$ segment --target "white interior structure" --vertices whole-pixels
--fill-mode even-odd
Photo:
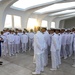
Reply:
[[[31,32],[30,39],[28,33],[25,34],[28,35],[28,39],[29,39],[27,44],[23,43],[22,43],[21,35],[20,31],[24,31],[22,30],[26,29],[30,31],[30,29],[33,29],[35,31],[36,31],[38,26],[42,27],[46,27],[49,31],[50,28],[58,28],[56,29],[63,28],[70,28],[75,27],[75,0],[0,0],[0,32],[3,31],[4,27],[5,29],[8,28],[14,30],[17,28],[20,29],[19,33],[18,33],[20,37],[21,40],[17,39],[16,38],[18,38],[18,36],[13,35],[15,36],[9,35],[12,37],[8,38],[8,35],[7,37],[8,32],[5,33],[5,35],[2,35],[4,40],[4,43],[2,45],[1,42],[0,40],[0,48],[1,48],[1,44],[3,49],[2,52],[3,53],[4,53],[2,57],[0,55],[0,62],[2,61],[3,61],[3,65],[1,67],[1,62],[0,65],[0,75],[31,75],[35,68],[34,68],[36,63],[34,59],[33,61],[33,56],[35,56],[36,56],[39,62],[41,63],[39,59],[41,59],[44,53],[44,58],[47,57],[48,51],[47,51],[48,49],[50,53],[49,56],[49,63],[46,67],[46,65],[44,65],[46,70],[39,75],[75,75],[75,63],[73,63],[73,59],[75,61],[73,57],[68,57],[70,56],[69,54],[67,59],[62,59],[62,64],[61,62],[60,69],[58,65],[57,66],[57,71],[55,67],[54,69],[55,71],[50,71],[52,66],[51,60],[52,57],[53,59],[54,57],[54,61],[56,61],[54,56],[53,58],[53,54],[53,53],[56,54],[56,55],[58,59],[59,55],[58,53],[62,50],[60,49],[55,50],[54,46],[57,47],[57,43],[55,41],[57,41],[59,46],[61,46],[58,41],[56,40],[52,42],[54,39],[54,38],[52,39],[53,35],[55,35],[56,34],[50,35],[50,40],[48,39],[50,41],[46,41],[47,44],[48,45],[46,50],[42,48],[41,49],[40,49],[38,45],[37,44],[38,50],[37,51],[39,50],[38,55],[36,51],[34,55],[33,54],[34,50],[31,50],[29,49],[30,43],[33,47],[33,45],[37,43],[32,44],[33,43],[33,39],[32,39],[34,35]],[[68,54],[71,50],[73,53],[71,46],[72,48],[74,44],[74,40],[73,43],[72,45],[72,43],[73,35],[71,39],[70,35],[71,34],[67,35],[67,38],[70,37],[70,42],[69,39],[66,45],[64,45],[62,44],[63,49],[64,49],[62,53],[60,54],[64,53],[64,55],[66,50]],[[24,47],[27,48],[27,52],[22,52],[22,48]],[[17,42],[19,42],[19,44],[14,42],[13,40],[15,37],[16,41]],[[60,35],[59,39],[61,45],[61,40],[60,38],[63,36],[59,34]],[[43,48],[43,46],[44,44],[40,42],[39,42]],[[52,47],[53,51],[50,50],[51,46]],[[22,53],[18,53],[18,49],[20,52]],[[46,31],[46,36],[48,35]],[[12,41],[7,41],[10,39]],[[22,41],[28,41],[26,40],[22,39],[24,40]],[[52,61],[54,64],[55,62],[52,60]],[[44,39],[47,40],[47,37]],[[71,66],[74,64],[74,67]],[[57,36],[53,36],[56,37],[57,40],[57,38]],[[12,52],[11,54],[10,56],[10,52]],[[41,40],[44,42],[46,42],[45,41]],[[44,52],[39,51],[41,50]],[[38,40],[34,40],[35,41],[37,41]],[[1,34],[0,37],[1,39]],[[38,37],[37,34],[36,36]],[[54,44],[56,44],[56,45],[53,45]],[[39,64],[38,61],[37,63]],[[43,72],[43,67],[42,70]],[[31,41],[31,43],[29,42]],[[4,45],[4,49],[3,47]],[[17,55],[16,53],[17,51]],[[41,70],[40,68],[39,70]],[[65,37],[66,39],[66,36]],[[1,52],[1,49],[0,50]],[[35,60],[35,57],[34,58]]]
[[[55,1],[57,0],[33,0],[31,3],[30,0],[18,0],[18,1],[14,3],[11,7],[12,8],[21,9],[19,10],[24,10],[28,9],[32,7],[33,8],[41,5],[46,3]]]
[[[33,29],[35,25],[38,26],[47,27],[48,29],[52,27],[53,22],[55,23],[54,27],[57,28],[64,28],[65,26],[66,20],[70,19],[71,21],[71,18],[73,22],[71,24],[75,22],[75,21],[73,20],[75,15],[75,0],[32,0],[32,2],[29,0],[0,0],[0,11],[1,9],[0,14],[0,31],[4,29],[5,28],[14,28],[12,29],[17,28],[23,29],[25,28],[29,29]],[[69,27],[67,22],[66,26],[67,28]],[[34,24],[33,21],[34,19],[35,21],[36,19],[37,23],[34,21]],[[74,24],[72,25],[70,25],[70,27],[74,26]]]

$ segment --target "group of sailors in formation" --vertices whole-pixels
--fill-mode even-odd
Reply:
[[[37,30],[35,34],[31,28],[30,32],[27,32],[25,29],[22,33],[22,30],[16,29],[15,31],[13,30],[8,30],[8,29],[1,31],[1,35],[0,35],[4,40],[3,44],[2,42],[2,46],[3,54],[6,56],[8,54],[11,56],[21,52],[26,52],[27,50],[31,51],[29,50],[34,50],[34,59],[36,66],[35,72],[32,72],[32,74],[40,74],[42,70],[43,71],[44,71],[44,67],[48,65],[48,59],[49,61],[48,55],[52,56],[51,57],[52,67],[50,70],[57,70],[61,64],[61,58],[68,59],[66,58],[73,56],[71,55],[75,54],[75,28],[69,29],[52,29],[48,30],[45,28],[43,28],[37,27]],[[73,66],[75,66],[74,64]]]
[[[33,48],[32,44],[33,42],[34,34],[32,29],[29,34],[28,32],[27,34],[27,31],[23,31],[22,33],[22,30],[16,29],[15,31],[13,30],[7,30],[9,29],[1,31],[1,35],[0,36],[4,39],[4,43],[2,43],[2,48],[3,52],[2,50],[4,56],[5,55],[6,56],[9,52],[9,56],[12,56],[18,53],[22,52],[26,52],[28,50],[28,46],[29,46],[29,50],[32,50]],[[28,44],[28,42],[29,42],[29,43]]]

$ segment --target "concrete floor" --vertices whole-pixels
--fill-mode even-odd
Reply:
[[[2,66],[0,66],[0,75],[32,75],[32,71],[34,71],[35,67],[35,65],[33,63],[33,53],[32,52],[28,52],[26,53],[22,53],[21,55],[21,53],[17,55],[11,57],[9,56],[4,57],[6,56],[2,56],[1,60],[4,62]],[[72,67],[72,63],[73,63],[72,57],[70,58],[69,58],[66,60],[62,59],[62,64],[58,70],[56,71],[50,71],[51,63],[51,61],[49,61],[49,64],[46,68],[45,66],[45,70],[42,74],[41,72],[41,75],[75,75],[75,68]]]

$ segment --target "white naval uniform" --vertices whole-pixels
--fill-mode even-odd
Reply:
[[[9,32],[6,32],[3,34],[6,38],[6,52],[8,53],[9,52],[8,49],[8,42],[7,37],[9,34]]]
[[[14,41],[14,49],[15,53],[19,53],[20,47],[19,48],[20,44],[20,37],[17,33],[17,36],[15,33],[14,38],[15,38]]]
[[[58,53],[58,63],[60,66],[61,62],[61,53],[60,55],[61,51],[61,34],[59,32],[58,36],[59,42],[59,49],[57,53]]]
[[[70,52],[69,56],[72,56],[73,52],[73,33],[70,33]]]
[[[66,47],[67,55],[70,55],[70,41],[71,41],[70,37],[70,33],[66,33]]]
[[[22,48],[22,52],[26,52],[28,40],[28,35],[26,34],[22,34],[21,38]]]
[[[44,34],[44,38],[47,45],[47,49],[45,50],[44,57],[45,58],[44,62],[44,66],[47,66],[48,64],[48,49],[51,50],[49,49],[50,45],[50,36],[47,30],[46,32],[45,30]]]
[[[40,74],[41,71],[44,71],[44,51],[46,48],[46,43],[44,39],[44,36],[42,32],[38,31],[34,36],[34,52],[36,63],[36,67],[35,72],[38,74]]]
[[[51,55],[52,65],[52,69],[57,69],[58,66],[59,68],[58,56],[59,44],[58,38],[59,40],[59,38],[57,34],[55,33],[53,33],[51,46]]]
[[[28,36],[29,38],[29,51],[32,50],[33,50],[33,45],[34,37],[34,33],[32,32],[30,32]]]
[[[10,57],[12,55],[14,55],[14,34],[9,34],[7,37],[8,43],[8,47]]]
[[[61,35],[61,57],[64,57],[65,60],[67,57],[66,44],[66,35],[67,34],[63,33]]]
[[[28,41],[27,46],[27,50],[29,50],[29,40]],[[30,33],[26,32],[26,35],[29,36],[29,34]],[[29,39],[29,37],[27,38]]]
[[[21,52],[22,49],[22,45],[21,40],[20,41],[20,45],[19,48]],[[19,38],[21,39],[22,34],[24,33],[21,32],[17,34],[21,37]]]

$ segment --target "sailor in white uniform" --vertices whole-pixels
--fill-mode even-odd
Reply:
[[[8,43],[9,54],[10,56],[14,55],[14,35],[12,31],[10,29],[10,33],[7,37]]]
[[[20,49],[19,45],[20,47],[20,39],[21,41],[20,37],[16,31],[14,37],[15,38],[14,41],[14,49],[15,53],[19,53]]]
[[[58,40],[59,50],[57,50],[57,54],[58,64],[58,68],[61,63],[61,55],[60,57],[61,53],[60,55],[61,49],[61,38],[60,29],[56,29],[56,34],[58,34]]]
[[[34,33],[32,29],[31,28],[29,35],[28,34],[29,40],[29,51],[33,50],[33,45],[34,37]]]
[[[44,34],[44,37],[47,47],[46,51],[45,49],[44,57],[45,61],[44,59],[44,66],[47,66],[48,64],[48,49],[50,45],[50,36],[46,28],[43,27],[42,30]],[[49,50],[50,50],[50,49],[49,48]]]
[[[51,52],[51,55],[52,67],[50,70],[53,70],[51,71],[56,70],[58,69],[56,68],[59,68],[58,60],[57,53],[59,49],[59,43],[58,39],[59,39],[58,35],[54,32],[54,29],[51,30],[52,36],[52,37],[51,50],[50,48]]]
[[[64,57],[64,59],[67,59],[67,55],[66,46],[66,38],[67,40],[66,35],[64,28],[63,30],[62,28],[61,33],[61,57]]]
[[[40,74],[42,70],[43,72],[44,70],[44,51],[46,48],[46,43],[44,39],[44,34],[40,31],[40,27],[38,27],[38,31],[37,32],[34,36],[34,52],[36,63],[36,67],[35,72],[32,72],[32,74],[37,75],[35,74]]]
[[[25,32],[24,30],[23,33],[21,37],[22,48],[22,52],[26,52],[28,40],[28,36]]]

